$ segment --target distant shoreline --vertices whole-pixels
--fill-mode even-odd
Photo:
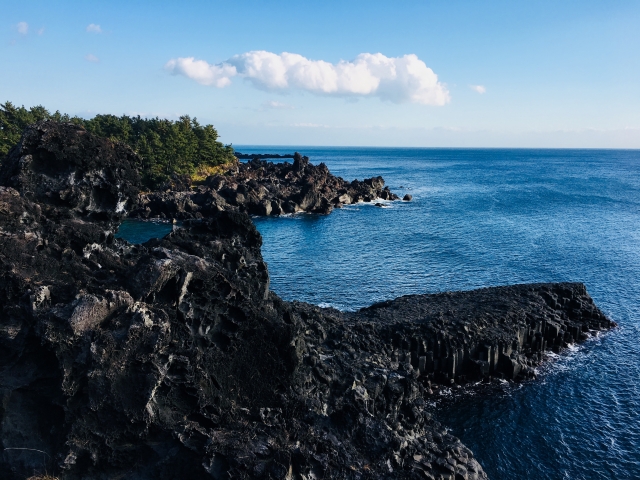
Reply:
[[[238,152],[234,152],[234,155],[239,159],[247,159],[251,160],[255,158],[262,159],[271,159],[275,158],[276,159],[289,158],[293,159],[295,154],[265,154],[267,153],[259,154],[245,154]]]

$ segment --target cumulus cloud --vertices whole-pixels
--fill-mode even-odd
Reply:
[[[237,72],[235,67],[224,63],[217,65],[212,65],[203,60],[195,60],[193,56],[186,58],[179,58],[170,60],[164,67],[173,74],[180,74],[194,80],[203,85],[212,85],[221,88],[226,86],[231,83],[230,77],[236,76]]]
[[[238,76],[246,79],[257,88],[270,91],[286,91],[296,89],[321,94],[344,96],[374,96],[397,103],[410,102],[428,105],[445,105],[450,99],[449,93],[445,85],[438,81],[437,75],[421,60],[415,55],[411,54],[400,57],[387,57],[380,53],[375,54],[365,53],[358,55],[353,61],[341,61],[335,64],[320,60],[310,60],[298,54],[288,53],[277,54],[265,51],[252,51],[234,56],[221,63],[213,65],[203,60],[197,60],[193,57],[172,59],[164,66],[170,73],[183,75],[204,85],[212,85],[222,87],[229,85],[232,77]]]
[[[28,23],[23,21],[24,22],[19,22],[16,26],[18,33],[19,33],[23,35],[27,35],[29,28],[29,27]]]
[[[99,58],[96,56],[92,54],[88,54],[84,57],[85,59],[85,60],[90,62],[95,63],[99,62]]]
[[[486,93],[486,88],[482,85],[470,85],[470,88],[480,94],[482,94]]]
[[[86,28],[86,32],[90,33],[94,33],[98,34],[102,33],[102,29],[101,29],[100,25],[91,23]]]

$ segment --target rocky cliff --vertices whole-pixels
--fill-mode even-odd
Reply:
[[[487,478],[470,451],[431,417],[427,403],[438,388],[496,377],[518,380],[530,376],[546,348],[558,350],[593,331],[614,326],[593,303],[581,284],[524,285],[445,294],[403,297],[349,314],[305,304],[285,302],[269,290],[269,274],[260,253],[261,236],[240,208],[203,208],[165,238],[134,246],[113,236],[120,221],[150,198],[140,199],[136,156],[126,148],[92,136],[74,125],[44,123],[29,128],[0,168],[0,470],[7,479],[20,479],[45,470],[65,479],[217,479],[258,478],[271,479]],[[160,194],[153,208],[174,208],[171,196],[166,207]]]

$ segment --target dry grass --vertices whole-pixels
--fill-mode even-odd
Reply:
[[[57,477],[46,474],[42,475],[38,475],[32,476],[26,479],[27,480],[59,480],[59,478]]]
[[[203,166],[198,169],[191,177],[192,181],[195,183],[203,182],[207,177],[215,175],[222,175],[228,170],[236,166],[237,162],[228,163],[216,166]]]

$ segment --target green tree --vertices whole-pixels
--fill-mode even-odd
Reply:
[[[157,118],[146,119],[139,116],[98,115],[88,120],[63,114],[57,111],[53,115],[43,107],[38,106],[27,109],[7,102],[0,106],[0,158],[6,155],[12,146],[18,143],[23,131],[27,126],[44,119],[49,119],[61,122],[72,122],[82,126],[88,131],[96,135],[129,145],[142,158],[141,171],[143,182],[150,188],[155,188],[167,180],[172,174],[187,175],[194,177],[203,177],[214,167],[235,161],[232,147],[218,142],[218,133],[212,125],[200,125],[196,118],[191,119],[187,114],[174,121]]]

